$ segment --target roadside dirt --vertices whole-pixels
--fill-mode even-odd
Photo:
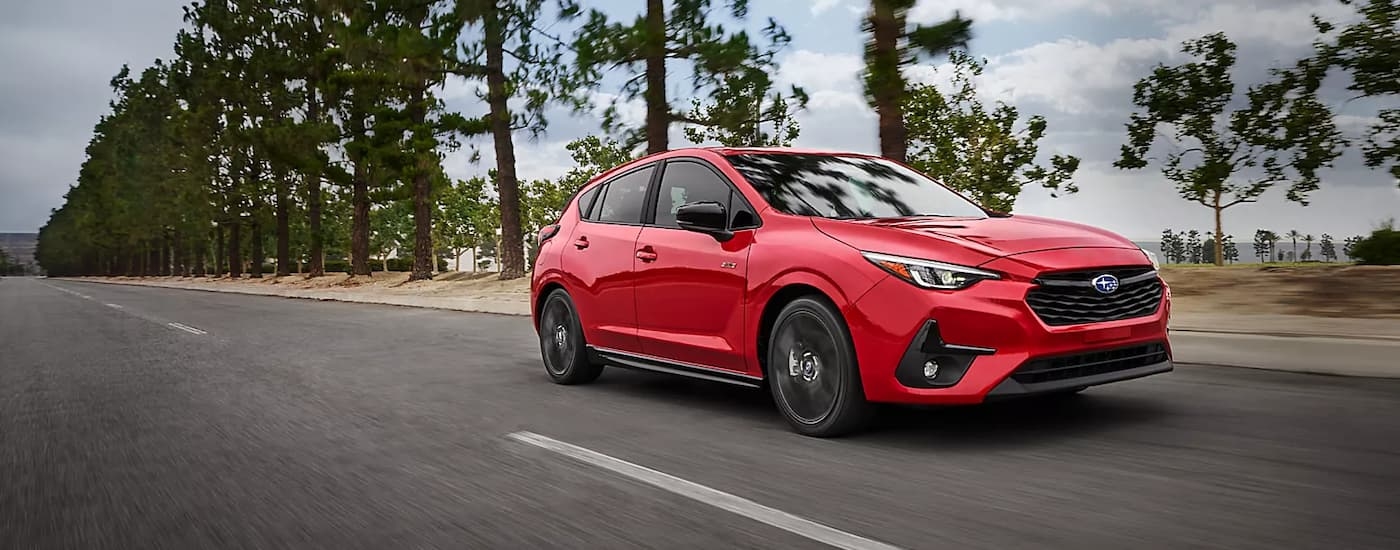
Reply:
[[[1174,308],[1194,313],[1281,314],[1342,318],[1400,318],[1400,266],[1330,266],[1323,264],[1303,267],[1280,267],[1260,266],[1216,268],[1207,266],[1197,267],[1165,267],[1161,273],[1171,288]]]
[[[1281,314],[1339,318],[1373,318],[1400,319],[1400,267],[1315,265],[1302,267],[1234,266],[1221,268],[1169,266],[1163,269],[1163,276],[1171,286],[1175,308],[1178,313],[1249,315]],[[286,295],[313,293],[319,296],[353,298],[390,297],[430,303],[436,300],[451,302],[463,300],[501,304],[509,309],[528,306],[528,280],[499,281],[494,273],[451,272],[438,274],[432,281],[407,282],[408,273],[380,273],[370,277],[350,277],[341,273],[313,279],[298,275],[257,279],[137,278],[115,278],[119,280],[141,281],[186,288],[203,288]]]

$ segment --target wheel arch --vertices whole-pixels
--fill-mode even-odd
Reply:
[[[785,306],[800,298],[809,297],[823,301],[832,306],[836,313],[841,316],[844,323],[846,299],[832,282],[814,274],[794,273],[779,283],[771,286],[771,294],[765,299],[755,322],[756,331],[751,339],[760,376],[767,378],[767,350],[774,323]]]

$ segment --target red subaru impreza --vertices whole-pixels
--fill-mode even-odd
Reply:
[[[678,150],[652,155],[608,171],[588,183],[569,202],[557,224],[543,228],[532,283],[532,310],[547,373],[558,384],[580,384],[596,379],[604,366],[644,369],[754,387],[768,385],[780,411],[798,433],[832,437],[860,429],[875,403],[974,404],[994,398],[1075,392],[1090,386],[1172,371],[1168,334],[1169,290],[1157,274],[1155,258],[1125,238],[1097,228],[1045,218],[989,212],[905,165],[869,155],[776,149],[717,148]]]

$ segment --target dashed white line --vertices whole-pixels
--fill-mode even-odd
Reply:
[[[168,325],[169,326],[192,334],[201,335],[207,334],[207,332],[202,330],[179,323],[175,322],[169,322]]]
[[[121,309],[124,307],[120,305],[112,303],[104,303],[105,306],[116,309]]]
[[[508,434],[507,438],[557,453],[565,456],[653,486],[739,515],[833,547],[850,550],[893,550],[897,547],[849,533],[718,490],[568,443],[523,430]]]

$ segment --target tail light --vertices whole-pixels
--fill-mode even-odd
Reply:
[[[558,234],[561,227],[559,224],[552,224],[542,228],[537,235],[537,243],[542,245],[545,242]]]

